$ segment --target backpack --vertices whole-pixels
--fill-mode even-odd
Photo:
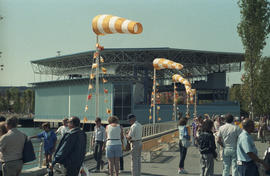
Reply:
[[[23,150],[23,159],[22,157],[23,163],[25,163],[30,162],[35,160],[36,158],[32,142],[31,143],[31,139],[30,141],[27,136],[26,137]]]

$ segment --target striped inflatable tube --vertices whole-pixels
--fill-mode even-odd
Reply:
[[[186,91],[186,93],[190,95],[191,91],[191,85],[188,80],[184,78],[180,75],[178,74],[176,74],[172,76],[173,81],[176,82],[181,82],[179,83],[184,84]]]
[[[142,25],[138,22],[133,21],[123,18],[111,15],[99,15],[95,17],[94,17],[92,21],[92,28],[94,32],[98,35],[103,35],[116,33],[133,34],[137,34],[141,33],[143,29]]]
[[[183,67],[183,65],[167,59],[163,58],[156,58],[155,60],[154,58],[153,64],[154,68],[158,70],[163,69],[174,69],[181,70]]]

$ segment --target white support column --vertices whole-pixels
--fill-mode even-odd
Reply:
[[[96,62],[97,66],[96,71],[96,90],[95,88],[96,92],[96,103],[95,101],[96,105],[96,117],[99,117],[99,66],[100,68],[99,64],[99,60],[100,56],[99,55],[100,55],[99,50],[97,45],[96,46],[96,53],[97,51],[98,55],[96,58]],[[99,43],[98,34],[96,37],[96,44],[100,44]]]
[[[175,81],[173,85],[174,87],[174,102],[173,107],[174,117],[175,122],[177,118],[176,109],[177,104],[176,95],[176,84]]]
[[[153,83],[155,84],[153,86],[154,88],[153,103],[153,124],[155,124],[156,120],[156,70],[154,67],[154,78],[152,79],[154,79]]]

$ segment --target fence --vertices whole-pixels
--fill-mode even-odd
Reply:
[[[177,125],[176,122],[163,122],[165,123],[147,124],[142,126],[142,137],[148,137],[168,130],[175,129],[176,129]],[[37,167],[41,168],[43,164],[44,155],[43,154],[43,146],[44,144],[42,140],[34,139],[32,140],[33,144],[37,159],[36,160],[32,162],[26,163],[24,168],[27,169]],[[87,152],[86,155],[90,155],[93,154],[93,146],[91,145],[93,141],[93,131],[91,132],[86,132],[87,136],[87,149],[86,147]],[[127,127],[123,129],[125,135],[128,132],[129,128],[130,127]],[[60,138],[58,138],[57,143],[60,141]]]

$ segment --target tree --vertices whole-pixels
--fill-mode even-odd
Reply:
[[[266,41],[268,35],[270,31],[270,3],[266,0],[239,0],[238,2],[239,8],[240,6],[241,20],[238,26],[238,32],[240,37],[241,37],[245,52],[245,68],[244,83],[244,87],[248,89],[248,91],[245,97],[245,101],[250,102],[250,107],[252,119],[254,114],[254,109],[256,110],[259,106],[259,100],[257,94],[255,94],[258,90],[259,85],[257,81],[259,77],[260,61],[263,49],[266,44],[265,39]]]
[[[19,90],[16,88],[11,88],[10,90],[11,96],[12,102],[13,100],[13,105],[12,107],[14,112],[19,113],[21,112],[21,100]]]
[[[270,94],[269,90],[270,86],[270,79],[269,81],[270,75],[270,57],[268,58],[264,58],[262,61],[260,73],[259,78],[259,83],[260,85],[258,93],[259,99],[258,98],[259,102],[258,103],[260,107],[259,112],[260,110],[260,115],[266,115],[270,114]]]

